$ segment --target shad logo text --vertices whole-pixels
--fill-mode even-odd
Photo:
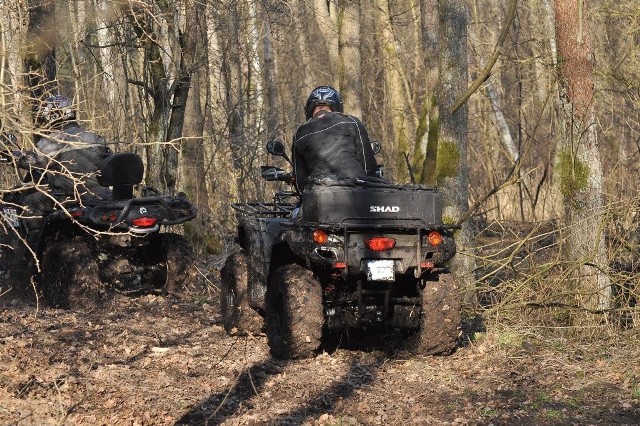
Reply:
[[[398,206],[370,206],[370,212],[373,213],[395,213],[400,211],[400,207]]]

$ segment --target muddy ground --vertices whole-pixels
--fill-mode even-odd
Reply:
[[[562,331],[508,326],[495,319],[485,322],[484,327],[468,326],[454,355],[443,357],[416,357],[396,349],[400,346],[397,335],[390,333],[377,339],[364,339],[360,336],[346,336],[335,351],[306,360],[284,361],[271,358],[264,335],[245,337],[227,336],[221,327],[215,273],[201,288],[192,288],[179,298],[151,295],[136,297],[116,295],[100,309],[87,312],[49,309],[5,293],[0,299],[0,424],[172,425],[176,424],[273,425],[396,425],[417,424],[492,425],[510,424],[539,425],[640,424],[640,334],[633,329],[592,339],[563,337]]]

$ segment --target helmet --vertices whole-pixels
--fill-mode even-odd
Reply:
[[[343,103],[342,98],[339,92],[330,86],[319,86],[312,90],[311,94],[310,94],[305,106],[305,115],[307,120],[312,117],[315,107],[319,105],[328,105],[332,111],[343,112]]]
[[[51,124],[59,122],[74,120],[76,119],[76,112],[72,106],[71,101],[66,96],[60,95],[55,95],[47,98],[41,108],[38,119],[44,124]]]

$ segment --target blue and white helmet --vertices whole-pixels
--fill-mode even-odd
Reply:
[[[320,86],[313,89],[305,105],[305,115],[307,120],[312,117],[315,107],[319,105],[326,105],[330,107],[333,112],[343,112],[343,102],[340,93],[334,88],[324,85],[326,86]]]
[[[70,100],[66,96],[60,95],[55,95],[47,98],[44,102],[39,115],[40,120],[45,124],[52,124],[58,122],[76,120],[76,113]]]

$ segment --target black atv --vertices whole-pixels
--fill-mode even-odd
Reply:
[[[195,274],[193,249],[184,237],[175,233],[161,232],[161,227],[177,225],[193,219],[196,215],[196,208],[183,196],[163,196],[151,188],[144,188],[142,197],[134,197],[133,188],[142,181],[144,169],[141,157],[131,153],[117,153],[106,157],[99,166],[97,179],[103,190],[101,195],[83,196],[79,200],[66,194],[53,192],[48,193],[56,199],[56,209],[46,217],[38,240],[28,245],[28,229],[25,225],[24,197],[35,190],[32,183],[33,172],[26,172],[22,184],[4,193],[0,205],[0,272],[4,281],[16,286],[25,285],[33,274],[47,304],[54,307],[70,308],[92,306],[99,302],[110,289],[126,293],[161,292],[178,292]],[[21,152],[4,151],[1,156],[2,162],[18,171],[16,159]]]
[[[312,356],[321,346],[323,334],[355,327],[365,331],[388,328],[401,329],[411,350],[420,354],[446,354],[454,350],[460,327],[460,299],[455,280],[444,265],[455,255],[454,227],[442,224],[442,200],[435,189],[414,185],[394,185],[381,180],[321,179],[305,191],[301,203],[296,192],[278,192],[272,202],[239,203],[231,205],[238,213],[238,242],[241,250],[228,258],[222,270],[221,306],[225,329],[229,333],[260,332],[263,317],[269,346],[273,355],[282,358],[300,358]],[[263,166],[262,175],[267,180],[292,182],[292,175],[276,167]],[[281,142],[270,142],[266,149],[273,155],[286,156]]]

